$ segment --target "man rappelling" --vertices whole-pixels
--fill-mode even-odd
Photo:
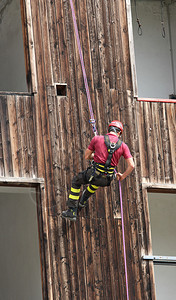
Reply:
[[[77,215],[78,207],[82,208],[87,206],[89,197],[93,195],[99,187],[109,186],[114,178],[117,177],[118,180],[122,181],[131,173],[134,168],[134,162],[128,146],[123,142],[119,138],[123,132],[123,125],[119,120],[115,120],[110,123],[108,128],[108,132],[105,136],[101,135],[93,138],[85,152],[85,160],[93,160],[92,166],[81,172],[73,178],[71,190],[69,196],[67,203],[68,209],[62,212],[62,218],[68,219],[72,221],[76,221]],[[119,160],[122,155],[127,163],[127,167],[124,173],[116,173],[115,168],[118,164]],[[81,198],[79,197],[80,193],[80,189],[82,184],[88,184],[88,186],[83,192]]]

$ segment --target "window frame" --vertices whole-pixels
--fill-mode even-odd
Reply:
[[[148,193],[167,193],[176,194],[176,184],[158,183],[153,183],[149,182],[151,183],[142,183],[142,190],[144,210],[144,221],[146,230],[145,235],[146,233],[146,239],[147,243],[146,248],[142,250],[141,255],[141,259],[143,262],[143,264],[147,264],[149,268],[150,281],[151,287],[151,291],[152,299],[156,299],[156,286],[155,282],[154,265],[158,263],[161,264],[165,265],[166,263],[164,258],[167,258],[165,257],[160,257],[160,258],[155,255],[153,255],[152,246],[151,228],[150,219],[149,207],[148,198]],[[166,264],[172,265],[173,265],[172,257],[169,262],[168,260]],[[174,261],[174,265],[176,265],[175,263]]]
[[[137,74],[135,58],[134,40],[133,33],[132,19],[131,6],[131,0],[125,0],[126,2],[127,20],[128,24],[128,28],[129,46],[130,57],[131,69],[132,82],[133,90],[133,95],[136,101],[141,102],[148,102],[167,103],[176,103],[176,99],[166,99],[151,97],[153,98],[139,97],[138,98],[138,93]]]
[[[19,187],[31,187],[36,189],[36,196],[38,227],[39,242],[40,260],[41,272],[42,294],[42,298],[47,300],[52,293],[52,288],[51,281],[52,283],[50,261],[49,240],[43,237],[49,237],[49,229],[47,223],[47,210],[44,182],[44,178],[25,178],[19,177],[21,178],[13,177],[0,177],[0,186]]]

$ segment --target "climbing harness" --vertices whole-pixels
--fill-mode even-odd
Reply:
[[[107,148],[109,156],[108,154],[108,156],[107,160],[105,164],[105,168],[107,168],[108,169],[111,165],[112,156],[115,151],[119,149],[122,144],[122,142],[119,138],[117,142],[118,143],[114,143],[110,142],[109,136],[107,135],[105,135],[104,138],[105,144]]]
[[[95,176],[102,177],[109,177],[109,179],[113,179],[111,178],[114,177],[115,173],[115,168],[112,166],[111,165],[112,156],[115,151],[119,149],[122,143],[122,142],[119,138],[117,142],[118,143],[114,143],[110,142],[109,136],[107,135],[104,136],[104,141],[107,148],[108,154],[108,156],[105,164],[104,164],[93,162],[92,168],[92,172],[89,182],[91,182]]]
[[[82,69],[84,81],[87,97],[90,114],[91,117],[89,122],[91,123],[93,130],[94,134],[96,135],[98,134],[97,131],[95,123],[96,123],[95,119],[94,118],[93,110],[91,102],[90,94],[88,85],[86,73],[85,68],[82,51],[80,42],[77,24],[75,14],[73,3],[73,2],[74,1],[70,0],[70,4],[71,8],[73,21],[75,32],[77,43],[79,53]],[[127,265],[126,255],[125,240],[124,224],[123,209],[122,195],[121,188],[121,183],[119,179],[119,188],[120,198],[121,208],[122,228],[123,246],[124,252],[124,256],[125,272],[126,286],[127,300],[129,300],[128,284]],[[138,34],[141,35],[142,35],[142,30],[141,25],[138,18],[137,17],[139,27],[138,30]]]

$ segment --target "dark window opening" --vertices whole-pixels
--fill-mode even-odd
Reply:
[[[0,276],[0,299],[12,299],[25,300],[36,299],[41,300],[43,299],[42,292],[41,267],[40,258],[40,248],[38,227],[37,198],[36,189],[28,187],[17,187],[1,186],[0,189],[0,262],[1,269]]]
[[[174,258],[176,257],[176,236],[175,238],[176,224],[175,214],[176,206],[176,193],[154,193],[150,192],[152,193],[148,193],[148,198],[150,218],[151,233],[153,256],[159,256],[158,262],[154,262],[154,269],[156,288],[156,293],[157,299],[163,300],[167,299],[172,300],[176,292],[175,280],[176,274],[176,266]],[[165,261],[160,260],[164,256]],[[172,260],[169,261],[170,256]]]
[[[55,84],[56,88],[56,95],[59,96],[67,96],[67,84],[62,83],[62,84],[57,83]]]
[[[176,20],[175,16],[176,12],[176,2],[173,0],[160,1],[152,0],[151,1],[145,0],[131,0],[134,44],[135,50],[135,57],[137,74],[138,90],[138,95],[141,99],[154,98],[162,99],[176,99],[176,43],[175,32]]]
[[[0,91],[23,92],[28,92],[28,89],[26,80],[25,61],[23,40],[22,23],[20,1],[18,0],[4,0],[0,2],[0,63]]]

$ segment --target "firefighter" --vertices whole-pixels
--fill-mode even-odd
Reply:
[[[134,168],[134,162],[128,146],[123,142],[119,138],[123,131],[123,125],[119,120],[114,120],[109,124],[108,131],[106,135],[95,136],[91,141],[88,147],[85,152],[85,160],[93,160],[92,166],[90,167],[73,178],[71,190],[69,196],[69,198],[67,202],[68,210],[62,212],[62,218],[68,219],[72,221],[76,221],[77,215],[78,206],[82,208],[87,206],[89,197],[93,195],[99,187],[109,186],[115,177],[121,181],[125,179],[132,171]],[[118,164],[119,160],[122,155],[127,163],[127,167],[124,173],[119,172],[115,174],[115,168]],[[88,184],[88,186],[83,192],[79,202],[80,189],[82,184]]]

